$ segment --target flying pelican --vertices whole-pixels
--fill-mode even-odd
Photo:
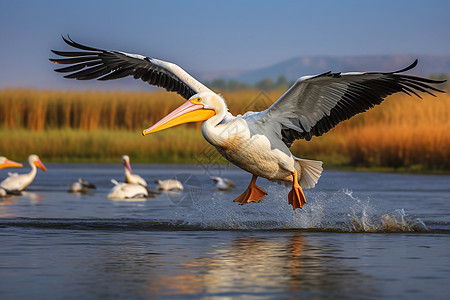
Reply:
[[[14,161],[10,160],[3,156],[0,156],[0,169],[15,167],[22,167],[22,164]],[[7,194],[7,193],[4,189],[0,187],[0,197],[6,196]]]
[[[87,181],[80,177],[78,181],[71,184],[68,192],[73,193],[81,193],[83,194],[88,192],[89,188],[97,189],[95,188],[97,187],[93,184]]]
[[[223,98],[206,87],[175,64],[146,56],[118,51],[111,51],[85,46],[63,37],[67,44],[82,51],[51,51],[55,54],[66,58],[50,59],[53,63],[70,65],[54,71],[62,73],[71,73],[63,77],[83,80],[96,79],[104,81],[130,76],[177,93],[184,97],[187,101],[154,125],[143,131],[143,136],[184,123],[202,121],[202,132],[205,139],[211,144],[228,160],[253,175],[249,187],[234,201],[244,204],[252,201],[259,202],[268,194],[256,184],[256,178],[261,177],[292,187],[288,199],[294,210],[307,202],[302,189],[313,188],[322,174],[322,162],[303,159],[296,157],[288,150],[296,139],[310,140],[314,136],[321,136],[339,123],[367,110],[380,103],[389,95],[399,92],[419,96],[417,92],[425,92],[434,96],[431,91],[444,92],[430,85],[444,82],[399,73],[415,68],[417,60],[402,70],[384,73],[368,72],[334,73],[329,72],[318,75],[301,77],[274,103],[264,111],[256,112],[248,112],[243,115],[234,116],[228,112],[227,106]]]
[[[132,171],[130,163],[130,159],[128,155],[123,155],[122,157],[122,161],[125,171],[125,182],[128,183],[134,183],[139,184],[145,187],[147,187],[147,182],[140,176],[136,174],[133,174]]]
[[[165,180],[156,180],[155,183],[157,183],[156,189],[158,192],[165,191],[182,191],[184,188],[181,182],[177,180],[173,179],[169,179]]]
[[[47,170],[42,162],[37,155],[33,154],[28,157],[28,162],[31,167],[31,172],[24,174],[10,173],[10,175],[0,183],[0,187],[7,191],[9,193],[17,193],[22,191],[33,182],[37,172],[37,167],[46,172]]]
[[[148,192],[147,188],[139,184],[133,183],[120,183],[113,179],[110,181],[115,185],[110,191],[107,197],[108,199],[117,200],[133,199],[144,200],[148,197]]]
[[[235,186],[234,182],[229,179],[216,176],[211,176],[210,179],[214,181],[216,183],[215,188],[216,190],[223,191],[229,191]]]

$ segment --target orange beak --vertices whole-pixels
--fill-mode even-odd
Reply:
[[[35,166],[39,168],[45,172],[47,171],[47,169],[40,159],[38,158],[39,159],[33,162]]]
[[[187,101],[168,115],[152,126],[142,132],[144,136],[148,134],[156,132],[165,129],[178,125],[191,122],[195,122],[207,120],[216,114],[216,111],[212,109],[205,109],[202,104],[196,104],[191,101]]]
[[[24,166],[20,163],[7,159],[1,164],[0,165],[0,169],[7,168],[16,167],[20,167]]]
[[[124,168],[128,169],[129,172],[132,173],[131,167],[130,163],[128,159],[127,159],[123,161],[123,164]]]

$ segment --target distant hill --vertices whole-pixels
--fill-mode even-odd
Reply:
[[[423,76],[428,76],[432,74],[439,74],[443,73],[450,74],[450,56],[403,55],[369,55],[367,56],[354,56],[344,57],[322,56],[304,56],[291,59],[263,68],[231,75],[224,73],[216,73],[215,78],[231,79],[252,84],[266,78],[271,78],[275,81],[279,76],[284,75],[289,80],[294,80],[302,76],[307,75],[319,74],[327,71],[338,72],[365,71],[392,71],[401,69],[409,65],[418,57],[419,63],[417,67],[408,73]]]

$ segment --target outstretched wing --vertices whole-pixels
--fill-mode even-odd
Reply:
[[[88,80],[92,79],[105,80],[109,80],[132,76],[136,79],[141,79],[150,84],[164,88],[168,91],[174,91],[187,99],[196,94],[202,92],[209,92],[210,90],[178,66],[172,63],[136,54],[131,54],[118,51],[111,51],[85,46],[75,42],[68,35],[67,39],[63,37],[63,40],[69,45],[83,51],[62,51],[50,50],[55,54],[65,58],[50,59],[53,63],[71,65],[66,67],[55,69],[56,72],[65,73],[71,73],[63,77],[68,78],[74,78],[80,80]]]
[[[261,120],[265,122],[278,122],[273,124],[277,128],[281,128],[280,134],[283,141],[289,148],[296,139],[304,139],[309,140],[314,136],[321,136],[342,121],[346,120],[357,114],[365,111],[382,102],[387,96],[397,92],[402,92],[409,95],[413,94],[420,97],[417,92],[424,92],[436,96],[430,91],[444,92],[430,85],[445,82],[410,75],[398,74],[414,68],[417,63],[416,59],[410,66],[398,71],[387,73],[326,73],[319,75],[302,77],[282,96],[262,114]]]

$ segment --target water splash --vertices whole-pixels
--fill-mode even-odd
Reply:
[[[402,208],[391,212],[380,213],[370,202],[369,198],[364,200],[354,196],[352,191],[345,189],[334,192],[316,191],[305,191],[308,202],[303,208],[293,211],[291,206],[287,204],[287,190],[276,186],[271,186],[266,189],[269,195],[260,203],[252,203],[242,206],[232,202],[232,197],[227,193],[214,193],[198,200],[190,209],[179,208],[176,213],[178,221],[187,226],[201,229],[224,230],[293,230],[343,232],[408,232],[427,231],[426,225],[419,219],[411,219]]]
[[[353,197],[352,192],[344,189],[344,193],[354,200],[355,205],[351,208],[352,212],[349,216],[353,231],[362,232],[411,232],[426,231],[428,230],[424,222],[419,219],[413,219],[407,215],[404,209],[397,209],[393,212],[383,213],[380,215],[374,207],[370,205],[369,199],[364,202],[357,198]]]

